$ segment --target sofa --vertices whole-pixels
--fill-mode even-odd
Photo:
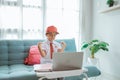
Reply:
[[[28,55],[28,51],[29,53],[30,46],[35,45],[37,45],[38,41],[39,42],[44,40],[0,40],[0,80],[38,80],[38,78],[35,73],[33,69],[33,66],[31,65],[26,65],[24,64],[24,60]],[[73,52],[71,51],[75,52],[76,50],[75,40],[73,39],[60,39],[56,41],[65,41],[67,45],[66,49],[64,50],[67,52]],[[88,71],[87,73],[88,77],[95,77],[100,75],[101,73],[99,69],[97,67],[93,66],[83,66],[85,67],[89,70]],[[84,76],[81,75],[79,76],[66,77],[65,80],[79,80],[83,78]]]

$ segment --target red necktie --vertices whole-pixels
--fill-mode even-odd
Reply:
[[[52,43],[50,43],[50,58],[52,59],[53,52],[54,52]]]

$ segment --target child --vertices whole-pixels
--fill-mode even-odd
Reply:
[[[47,26],[46,33],[47,40],[43,42],[39,42],[38,45],[39,50],[42,57],[41,58],[41,63],[51,63],[52,61],[52,56],[54,52],[63,52],[66,47],[66,46],[65,42],[58,43],[56,40],[55,42],[55,38],[57,34],[59,34],[56,27],[54,26],[49,26],[48,28]]]

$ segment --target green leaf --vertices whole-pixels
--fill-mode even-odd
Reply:
[[[101,42],[99,43],[100,47],[106,47],[108,45],[104,42]]]
[[[88,47],[89,45],[90,44],[86,43],[82,45],[84,46],[81,47],[81,51],[82,50]]]
[[[105,47],[100,48],[105,51],[109,51],[109,49]]]
[[[99,42],[99,40],[95,39],[97,40],[93,40],[90,42]]]

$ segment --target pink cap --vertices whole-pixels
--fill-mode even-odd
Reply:
[[[58,34],[60,33],[58,32],[56,27],[52,25],[53,26],[48,26],[46,32],[47,33],[52,32],[56,32]]]

